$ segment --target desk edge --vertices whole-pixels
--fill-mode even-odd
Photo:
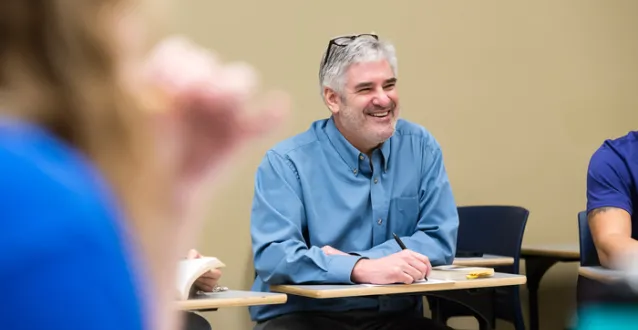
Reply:
[[[180,310],[189,311],[205,309],[213,309],[233,307],[245,307],[259,305],[264,305],[283,304],[287,302],[287,294],[280,292],[271,292],[275,294],[273,295],[256,297],[246,297],[219,299],[220,304],[201,306],[204,302],[209,302],[217,299],[193,299],[177,301],[177,306]]]
[[[375,293],[352,295],[344,294],[344,291],[354,291],[361,290],[363,287],[359,285],[354,285],[350,288],[335,290],[307,290],[294,288],[294,285],[275,285],[270,287],[271,292],[276,292],[301,296],[318,299],[365,296],[392,294],[405,294],[412,293],[416,294],[441,291],[476,289],[509,286],[517,286],[527,284],[527,278],[524,274],[515,277],[494,279],[495,278],[488,278],[463,281],[458,281],[453,283],[449,283],[450,288],[446,285],[436,287],[446,287],[443,289],[419,290],[420,286],[405,286],[411,289],[399,292],[376,293],[379,291],[392,291],[390,286],[367,287]],[[466,283],[477,283],[473,281],[486,281],[495,282],[497,279],[500,283],[492,285],[481,286],[475,287]],[[286,291],[276,291],[282,289]]]

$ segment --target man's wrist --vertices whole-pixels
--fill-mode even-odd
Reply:
[[[365,257],[360,259],[356,262],[354,266],[351,274],[351,278],[352,282],[357,283],[367,283],[366,275],[369,274],[368,267],[369,269],[369,265],[372,261]]]

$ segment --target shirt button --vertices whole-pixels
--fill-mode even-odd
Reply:
[[[374,184],[377,184],[378,182],[378,178],[375,177],[374,180]]]
[[[353,172],[355,174],[357,174],[358,170],[356,169],[354,169]]]
[[[363,154],[362,156],[361,154],[359,157],[360,160],[363,160],[364,158]]]
[[[383,221],[380,217],[377,222],[380,226],[383,222]]]

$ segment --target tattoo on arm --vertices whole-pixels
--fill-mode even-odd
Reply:
[[[595,216],[601,213],[604,213],[611,210],[617,209],[618,208],[610,207],[602,207],[600,208],[596,208],[589,212],[588,216],[588,220],[590,220]]]

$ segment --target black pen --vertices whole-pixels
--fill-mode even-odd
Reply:
[[[406,250],[407,248],[398,236],[394,233],[392,233],[393,236],[395,240],[402,250]],[[425,275],[424,277],[425,281],[428,281],[427,277]]]

